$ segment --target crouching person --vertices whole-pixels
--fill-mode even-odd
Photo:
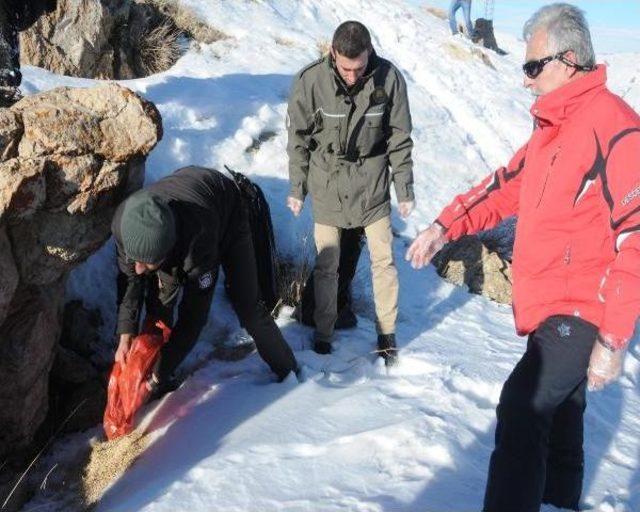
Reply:
[[[171,375],[192,349],[208,317],[220,265],[224,270],[227,290],[240,323],[254,339],[258,352],[280,381],[297,368],[297,361],[260,297],[256,262],[249,221],[249,212],[233,179],[216,170],[198,167],[186,167],[133,194],[118,207],[112,223],[112,230],[116,244],[119,271],[118,282],[118,317],[117,330],[119,345],[115,356],[117,362],[124,362],[131,348],[131,342],[137,333],[142,305],[146,306],[148,316],[160,319],[173,328],[170,340],[162,349],[160,359],[154,368],[149,385],[159,395],[176,387]],[[181,294],[175,324],[173,320],[174,309],[181,290]]]

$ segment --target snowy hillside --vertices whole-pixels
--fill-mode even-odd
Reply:
[[[214,344],[229,342],[238,327],[230,307],[218,289],[210,321],[186,367],[204,366],[177,391],[165,399],[148,419],[153,443],[129,471],[107,491],[98,511],[385,511],[480,511],[489,456],[493,445],[494,411],[502,384],[524,349],[524,339],[515,336],[511,310],[443,282],[431,267],[417,273],[402,259],[407,245],[419,228],[431,221],[447,201],[502,163],[528,138],[532,124],[528,111],[532,98],[522,86],[523,43],[498,33],[499,44],[510,53],[502,58],[488,51],[485,58],[467,41],[449,35],[447,23],[399,0],[182,0],[206,20],[232,37],[189,52],[167,73],[123,83],[154,102],[162,113],[166,135],[147,162],[147,180],[153,181],[184,165],[228,166],[246,172],[262,186],[270,202],[280,251],[294,259],[313,252],[310,211],[295,219],[284,206],[288,188],[284,118],[289,87],[296,71],[319,56],[319,47],[328,42],[336,25],[348,19],[359,19],[370,27],[377,52],[397,64],[407,79],[414,125],[417,210],[405,224],[394,212],[395,250],[401,285],[398,331],[401,364],[388,372],[368,355],[376,343],[368,255],[363,253],[354,288],[359,325],[355,330],[337,333],[336,352],[322,357],[310,350],[311,331],[280,315],[279,324],[305,370],[306,382],[275,383],[256,354],[240,362],[207,362]],[[640,511],[640,348],[634,339],[621,381],[603,392],[590,395],[586,419],[585,502],[603,512]],[[99,307],[106,322],[104,336],[113,331],[115,312],[115,262],[111,242],[73,275],[69,288],[70,297],[81,297],[88,306]],[[640,55],[608,56],[610,87],[640,111]],[[28,66],[25,71],[25,93],[64,85],[89,85],[92,81],[59,77]],[[266,139],[256,151],[246,151],[260,136]]]

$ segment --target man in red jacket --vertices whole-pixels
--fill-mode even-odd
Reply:
[[[484,512],[537,512],[543,502],[571,510],[578,510],[583,478],[583,415],[586,404],[585,388],[598,389],[620,376],[623,357],[640,312],[640,118],[632,108],[606,88],[606,68],[596,64],[588,27],[582,11],[567,4],[553,4],[538,10],[523,28],[527,43],[524,85],[537,96],[531,110],[536,125],[531,136],[506,167],[500,168],[472,190],[455,198],[409,248],[406,257],[416,269],[426,265],[445,242],[492,227],[508,216],[519,215],[513,254],[513,308],[518,334],[528,334],[527,350],[504,385],[497,410],[496,445],[491,458],[484,504]]]

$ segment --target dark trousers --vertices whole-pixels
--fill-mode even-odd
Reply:
[[[260,296],[259,283],[255,256],[249,223],[247,221],[242,223],[238,230],[233,235],[222,256],[222,265],[225,275],[225,288],[241,324],[254,339],[259,354],[281,380],[292,371],[297,371],[297,363],[293,353]]]
[[[335,328],[339,329],[344,320],[356,319],[351,311],[351,286],[362,250],[364,232],[363,228],[342,229],[340,240],[340,257],[338,271],[337,309],[338,317]],[[306,325],[315,326],[314,314],[315,310],[315,296],[314,277],[312,272],[308,278],[304,287],[297,317]]]
[[[260,297],[256,260],[246,208],[240,205],[236,217],[228,229],[222,245],[221,264],[225,274],[225,287],[235,312],[241,324],[253,338],[259,354],[279,379],[283,379],[292,371],[297,371],[297,363],[292,351]],[[176,368],[186,357],[197,341],[197,336],[184,338],[182,342],[174,343],[174,337],[163,347],[157,375],[161,381],[168,379]],[[159,307],[157,311],[162,319],[167,317]],[[147,297],[147,304],[158,304],[154,300]],[[211,294],[215,286],[215,282],[211,288]]]
[[[542,502],[577,511],[582,489],[584,459],[583,450],[583,416],[586,405],[586,374],[590,355],[597,333],[595,326],[577,317],[560,315],[548,318],[529,336],[527,350],[505,383],[499,400],[494,450],[491,456],[483,512],[539,512]]]

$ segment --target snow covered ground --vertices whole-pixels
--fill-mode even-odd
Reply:
[[[281,315],[279,325],[305,369],[306,381],[276,384],[256,353],[241,362],[208,362],[213,345],[228,342],[238,326],[222,293],[217,293],[209,323],[185,367],[203,366],[177,391],[165,399],[146,420],[154,441],[132,468],[107,491],[98,511],[456,511],[480,511],[487,465],[493,443],[494,411],[502,384],[524,349],[524,339],[516,337],[510,309],[443,282],[431,267],[418,273],[402,259],[407,245],[419,228],[431,221],[447,201],[502,163],[527,139],[532,125],[528,110],[533,98],[522,88],[523,43],[499,33],[499,42],[510,54],[502,57],[486,51],[491,67],[471,51],[471,43],[449,35],[446,23],[400,0],[182,0],[213,25],[232,37],[187,53],[170,72],[123,83],[156,103],[163,116],[165,137],[147,161],[147,181],[153,181],[188,163],[244,170],[261,185],[270,200],[280,252],[298,260],[313,253],[309,208],[296,220],[283,205],[288,191],[285,120],[288,90],[295,71],[319,56],[319,48],[342,20],[357,18],[370,26],[377,51],[397,64],[407,79],[414,122],[417,210],[406,223],[394,214],[395,253],[401,284],[398,336],[401,364],[387,372],[380,361],[372,362],[375,333],[368,255],[363,253],[354,288],[359,328],[338,333],[335,354],[321,357],[310,350],[311,331]],[[590,394],[586,420],[586,467],[584,501],[601,512],[640,511],[640,348],[634,339],[621,381],[603,392]],[[103,311],[105,337],[113,330],[115,314],[115,259],[111,242],[72,275],[68,293]],[[640,54],[608,55],[611,88],[640,110]],[[55,76],[26,66],[24,91],[28,93],[63,85],[90,85],[92,81]],[[256,151],[247,151],[254,140],[274,132]],[[46,511],[46,503],[31,503]]]

